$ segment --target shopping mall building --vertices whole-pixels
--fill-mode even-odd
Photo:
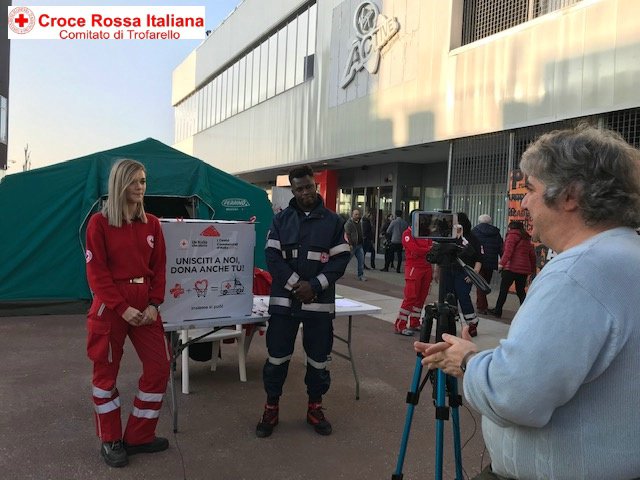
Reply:
[[[310,164],[316,171],[328,204],[347,215],[355,206],[378,213],[378,219],[395,210],[447,208],[468,213],[473,223],[479,214],[489,213],[501,229],[505,227],[509,172],[518,167],[523,150],[540,133],[585,121],[618,131],[631,143],[640,147],[640,0],[246,0],[174,70],[172,100],[175,107],[175,147],[269,190],[292,166]]]

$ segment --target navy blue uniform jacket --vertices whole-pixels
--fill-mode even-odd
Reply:
[[[335,213],[325,208],[322,200],[318,195],[318,202],[308,215],[298,208],[295,198],[290,201],[289,206],[274,217],[267,238],[265,253],[268,270],[272,276],[272,280],[269,314],[295,315],[308,318],[318,318],[331,319],[335,317],[335,283],[344,273],[350,258],[350,248],[345,238],[343,220]],[[316,296],[310,304],[302,304],[291,295],[293,284],[304,280],[309,281]]]

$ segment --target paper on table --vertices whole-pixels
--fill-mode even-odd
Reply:
[[[336,307],[349,308],[358,307],[362,305],[358,302],[352,301],[348,299],[342,298],[338,299],[338,297],[335,302],[336,306]]]
[[[253,300],[253,304],[252,313],[256,315],[264,316],[268,314],[269,300],[269,296],[254,296]]]

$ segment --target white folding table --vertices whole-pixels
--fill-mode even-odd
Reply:
[[[184,321],[179,323],[169,322],[163,322],[164,330],[170,335],[171,353],[170,378],[171,400],[173,415],[174,434],[177,430],[178,412],[175,384],[175,375],[177,358],[182,355],[184,350],[190,345],[215,332],[225,327],[232,326],[239,324],[250,324],[263,323],[269,318],[268,315],[252,315],[248,316],[224,317]],[[194,329],[206,329],[206,333],[189,339],[188,331]],[[187,367],[182,370],[183,380],[188,387],[188,362]],[[188,355],[183,356],[183,367],[188,360]]]

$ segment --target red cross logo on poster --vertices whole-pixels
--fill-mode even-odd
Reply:
[[[8,22],[9,28],[14,32],[18,34],[25,34],[31,31],[34,27],[36,22],[34,13],[28,7],[16,7],[9,12]]]

